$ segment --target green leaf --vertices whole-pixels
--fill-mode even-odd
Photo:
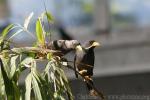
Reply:
[[[1,68],[0,70],[0,97],[4,95],[5,95],[5,91],[4,82],[2,75]]]
[[[12,39],[14,37],[23,31],[23,29],[20,29],[17,31],[10,37],[9,38],[8,40]]]
[[[31,57],[28,57],[24,59],[21,63],[21,65],[22,65],[28,68],[31,67],[31,63],[35,60]]]
[[[51,13],[47,12],[45,12],[45,16],[46,15],[49,22],[49,23],[53,23],[54,19],[54,18]]]
[[[36,53],[30,52],[28,53],[24,53],[29,57],[35,58],[36,57]]]
[[[4,68],[6,66],[4,66],[2,61],[0,58],[0,63],[2,75],[4,81],[5,89],[8,100],[14,100],[15,99],[14,92],[13,83],[12,82],[7,75],[7,74]]]
[[[54,95],[55,100],[64,100],[66,99],[59,94],[60,93],[55,92]]]
[[[65,88],[63,89],[67,92],[65,92],[68,96],[69,100],[73,100],[73,97],[70,87],[68,80],[62,68],[61,69],[61,64],[60,66],[59,62],[56,62],[54,66],[55,66],[56,70],[55,74],[56,72],[59,76],[60,75],[61,78],[64,84],[61,85],[65,85],[63,87]],[[61,80],[60,79],[60,81],[61,81]]]
[[[16,56],[11,57],[10,63],[11,67],[10,77],[12,78],[14,75],[16,70],[17,64],[16,66],[16,61],[19,56],[18,55]]]
[[[31,73],[29,74],[28,75],[25,80],[25,85],[26,89],[25,96],[25,100],[30,100],[31,94],[31,88],[32,78],[32,74]]]
[[[44,17],[46,16],[47,19],[49,23],[53,23],[54,22],[54,18],[50,12],[43,12],[40,17],[43,22]]]
[[[32,12],[25,20],[24,24],[24,28],[27,29],[31,19],[33,17],[34,13]]]
[[[28,68],[26,67],[21,63],[25,60],[27,59],[22,56],[24,55],[19,55],[19,59],[16,61],[18,62],[16,71],[13,77],[13,80],[17,83],[21,73],[26,69]],[[28,57],[27,56],[27,58],[28,58]]]
[[[35,95],[36,99],[38,100],[42,100],[42,97],[39,85],[35,77],[32,75],[32,84]]]
[[[13,86],[14,92],[15,100],[19,100],[20,98],[20,93],[19,88],[15,82],[13,82]]]
[[[36,34],[38,42],[39,43],[43,45],[45,44],[45,40],[44,36],[45,38],[43,29],[42,24],[40,19],[39,17],[36,23]]]
[[[41,76],[40,78],[40,75],[35,68],[31,68],[35,70],[32,70],[32,73],[33,75],[40,84],[42,79],[43,80]]]
[[[9,32],[14,26],[14,24],[11,24],[9,25],[4,29],[2,33],[2,36],[4,39]]]
[[[3,66],[4,70],[9,78],[10,78],[10,70],[11,72],[10,68],[9,63],[10,65],[10,59],[6,57],[5,58],[3,57],[1,58],[3,62],[3,64],[4,68]],[[5,55],[6,55],[6,54],[5,53]]]
[[[47,59],[49,59],[49,61],[52,57],[52,53],[48,53],[47,55]]]

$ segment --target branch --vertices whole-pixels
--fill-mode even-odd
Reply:
[[[52,53],[62,53],[60,51],[54,50],[45,49],[36,47],[22,47],[20,48],[15,48],[11,49],[11,51],[19,53],[26,52],[39,52]]]
[[[69,65],[68,66],[64,66],[74,71],[76,71],[78,75],[79,75],[84,79],[85,79],[88,84],[89,85],[98,93],[99,97],[103,100],[105,100],[105,98],[102,92],[98,91],[98,89],[90,83],[88,79],[86,78],[84,77],[86,76],[84,76],[77,71],[72,67]]]

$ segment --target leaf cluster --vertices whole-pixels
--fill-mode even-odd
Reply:
[[[44,17],[47,17],[49,23],[53,23],[54,19],[50,13],[46,12],[45,12],[41,14],[41,16],[37,19],[36,23],[35,34],[30,32],[28,29],[30,21],[33,16],[33,12],[27,17],[23,26],[18,24],[12,24],[5,28],[0,37],[0,99],[15,100],[65,100],[67,97],[69,100],[73,100],[73,96],[70,88],[68,80],[62,68],[62,66],[61,62],[56,59],[57,58],[55,54],[59,53],[58,52],[53,50],[48,50],[46,46],[46,38],[50,33],[45,31],[43,23]],[[22,33],[23,32],[24,32],[30,35],[34,38],[36,38],[36,43],[31,47],[18,47],[20,48],[10,47],[13,42],[13,38],[17,35]],[[20,81],[21,75],[27,70],[28,72],[26,78],[24,79],[25,91],[24,93],[21,89],[19,79]],[[39,70],[38,67],[38,63],[41,63],[43,66],[44,70]],[[15,28],[15,30],[18,29],[10,36],[7,35],[12,32]],[[47,64],[42,64],[44,62]]]

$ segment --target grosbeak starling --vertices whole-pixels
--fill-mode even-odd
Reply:
[[[84,80],[86,84],[89,91],[90,95],[97,95],[92,86],[90,86],[93,85],[93,79],[92,81],[93,72],[95,57],[94,52],[94,48],[100,45],[99,43],[94,40],[91,40],[82,47],[80,46],[76,46],[76,52],[74,60],[74,66],[76,70],[75,73],[76,77],[78,77],[77,72],[76,74],[77,69],[81,75],[85,77],[88,81]],[[90,85],[88,84],[92,84]]]

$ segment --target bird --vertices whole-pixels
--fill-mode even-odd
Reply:
[[[70,52],[74,50],[75,50],[76,46],[79,45],[81,45],[79,44],[81,43],[76,40],[55,40],[53,41],[49,42],[51,43],[47,43],[47,49],[58,50],[59,51],[64,55],[65,55]]]
[[[84,46],[76,46],[75,53],[74,62],[74,66],[76,78],[78,78],[77,71],[85,78],[84,81],[85,82],[87,87],[89,91],[89,94],[93,96],[97,95],[96,91],[94,90],[92,86],[94,85],[93,82],[92,75],[93,77],[94,61],[95,61],[94,48],[100,46],[100,43],[99,43],[94,40],[91,40],[87,42],[87,44],[86,42]]]

